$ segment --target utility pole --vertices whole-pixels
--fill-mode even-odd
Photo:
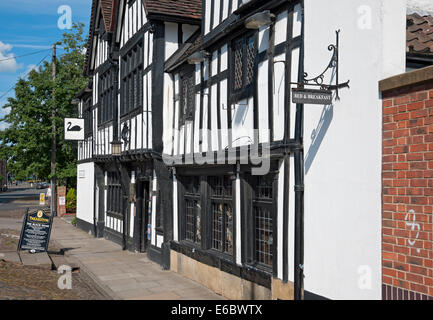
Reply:
[[[51,176],[52,174],[51,183],[51,216],[57,216],[57,193],[56,182],[57,184],[56,177],[56,149],[57,145],[56,136],[56,121],[55,123],[56,115],[56,107],[55,92],[56,70],[56,44],[53,44],[52,63],[52,77],[54,85],[53,90],[52,96],[53,101],[52,112],[52,139],[51,162]]]

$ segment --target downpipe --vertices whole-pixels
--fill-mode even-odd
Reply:
[[[304,146],[303,142],[304,118],[304,104],[297,104],[296,109],[295,140],[299,147],[294,150],[295,175],[295,240],[294,249],[295,253],[294,262],[294,300],[303,300],[304,296],[303,292],[304,282],[304,174]],[[302,28],[301,35],[300,64],[298,78],[302,88],[304,83],[304,20],[305,22],[304,0],[301,0],[301,6]]]

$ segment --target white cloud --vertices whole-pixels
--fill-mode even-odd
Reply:
[[[421,15],[433,15],[433,0],[408,0],[407,4],[407,8],[408,14],[410,14],[415,12]]]
[[[10,72],[15,73],[20,67],[21,69],[22,65],[18,64],[15,59],[13,53],[8,53],[12,48],[11,44],[6,44],[1,41],[0,42],[0,61],[0,72]]]

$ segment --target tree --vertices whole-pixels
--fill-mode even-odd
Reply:
[[[88,81],[82,74],[85,58],[86,40],[83,36],[83,23],[75,24],[71,31],[64,34],[61,43],[65,53],[57,57],[57,81],[52,81],[52,68],[51,63],[46,61],[36,70],[31,71],[26,79],[19,79],[15,87],[15,98],[8,98],[8,103],[4,105],[3,109],[10,109],[10,111],[1,121],[9,124],[8,128],[0,132],[0,156],[8,160],[8,168],[18,180],[24,180],[33,175],[43,180],[51,179],[50,159],[52,134],[51,129],[52,122],[51,115],[52,106],[55,106],[57,111],[56,124],[57,130],[56,134],[57,138],[57,178],[62,182],[74,185],[76,174],[77,142],[64,141],[64,133],[63,122],[65,117],[77,117],[77,108],[71,102],[81,89],[85,87]],[[53,88],[55,93],[53,98]]]

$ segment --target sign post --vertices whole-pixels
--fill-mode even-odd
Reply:
[[[30,213],[28,208],[24,219],[18,246],[18,251],[23,251],[28,250],[31,252],[46,252],[48,249],[49,242],[52,225],[52,216],[48,214],[47,210],[41,209],[31,212]]]

